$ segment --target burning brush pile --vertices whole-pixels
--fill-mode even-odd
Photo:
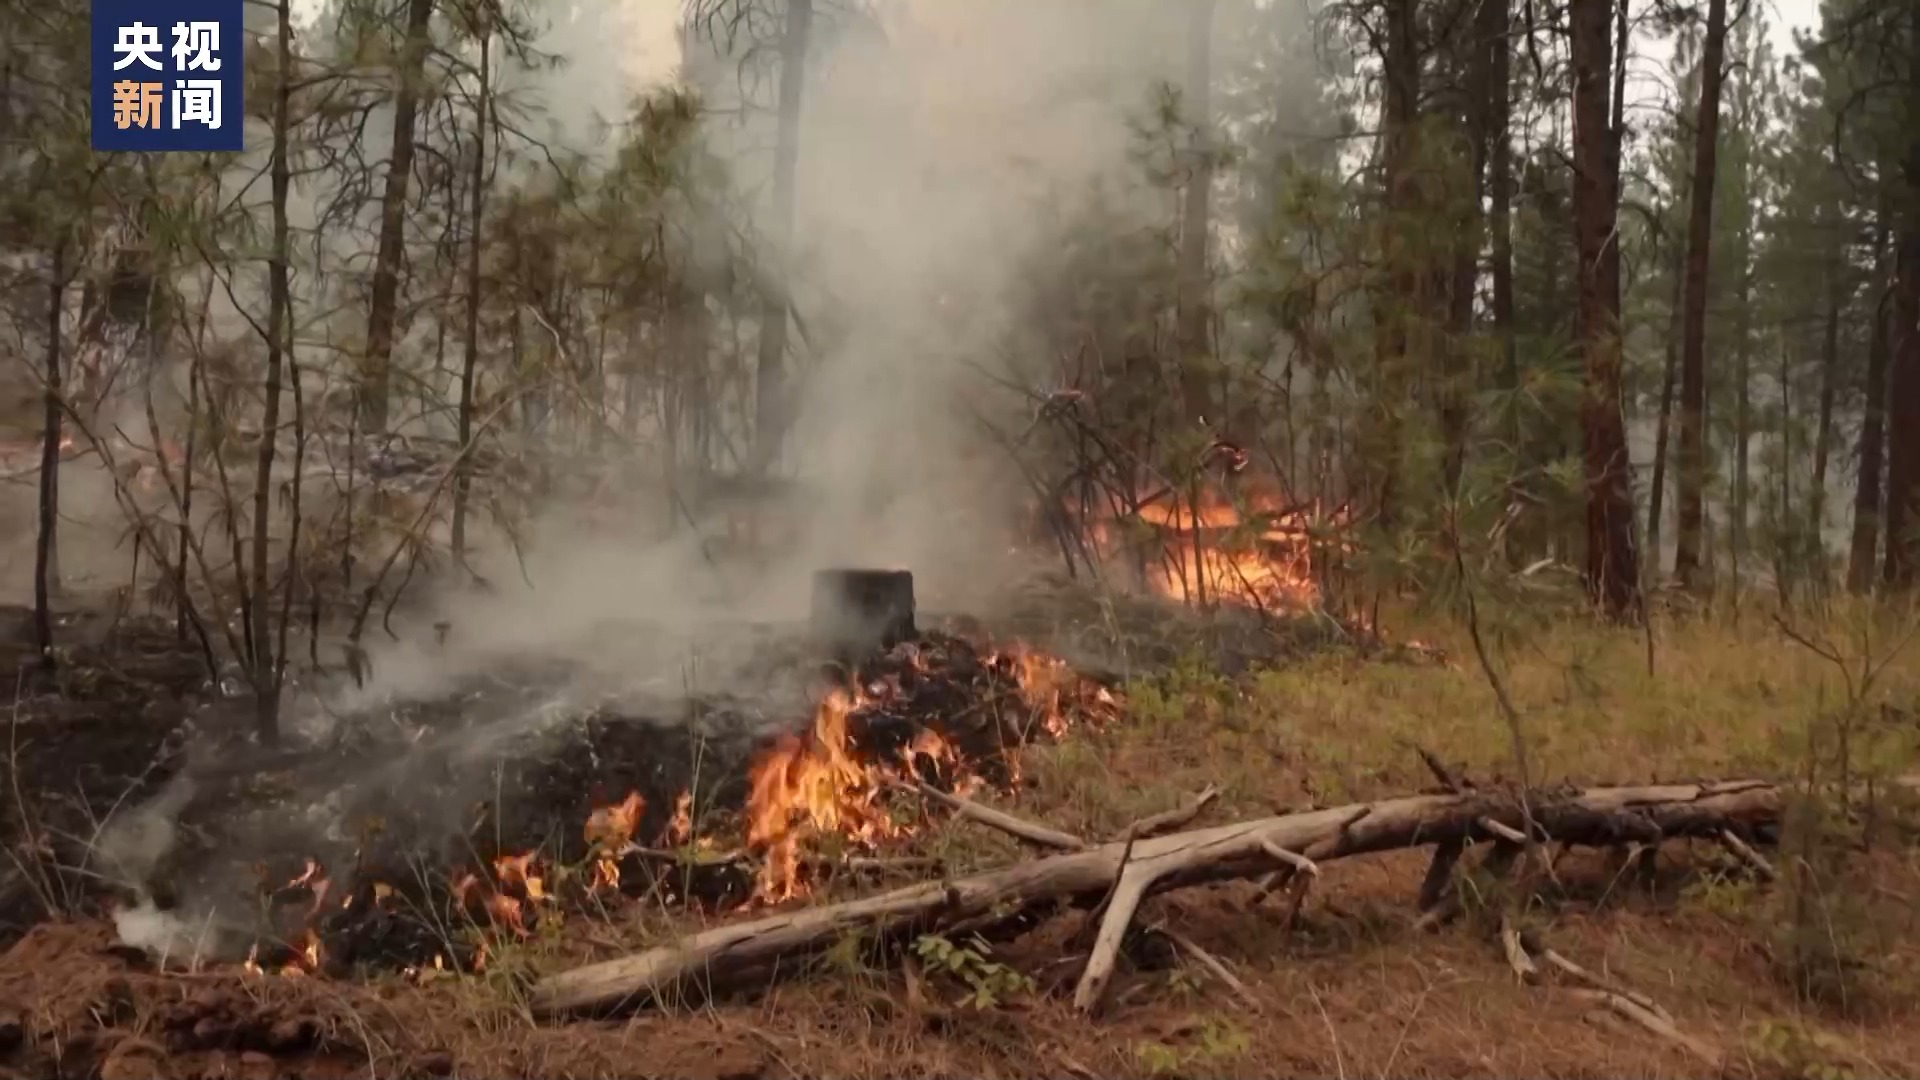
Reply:
[[[153,885],[161,907],[121,913],[123,937],[143,913],[171,924],[166,947],[178,957],[245,953],[249,971],[340,976],[381,971],[484,970],[502,942],[543,935],[573,915],[610,912],[630,904],[675,905],[717,913],[777,904],[805,896],[833,875],[879,865],[931,822],[921,793],[1011,788],[1019,779],[1017,747],[1116,717],[1120,705],[1109,689],[1044,653],[927,631],[850,664],[828,663],[811,724],[796,731],[739,702],[705,701],[673,713],[606,706],[566,716],[537,736],[497,738],[473,704],[396,709],[383,735],[277,773],[263,769],[212,787],[203,777],[177,820],[182,841]],[[280,851],[236,869],[232,852]],[[512,709],[541,700],[540,687],[528,686]]]

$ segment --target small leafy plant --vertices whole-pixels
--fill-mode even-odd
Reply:
[[[991,949],[985,940],[974,934],[965,945],[958,945],[942,935],[921,935],[915,942],[914,951],[929,971],[943,973],[963,983],[968,990],[956,1004],[981,1010],[994,1010],[1010,998],[1035,992],[1035,984],[1030,977],[1002,963],[990,959]]]

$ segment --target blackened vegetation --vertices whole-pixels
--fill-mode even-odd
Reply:
[[[599,912],[635,902],[734,908],[751,896],[760,859],[743,845],[750,772],[758,756],[816,739],[809,705],[797,699],[779,709],[724,697],[649,702],[626,699],[583,707],[567,699],[559,672],[493,673],[460,693],[343,719],[329,747],[282,759],[285,767],[203,773],[178,823],[179,842],[145,885],[186,923],[226,928],[224,956],[247,954],[265,969],[315,966],[333,976],[380,969],[477,966],[488,941],[535,935],[552,912]],[[1003,788],[1015,780],[1008,750],[1044,734],[1054,701],[1023,688],[1021,659],[967,638],[931,630],[849,667],[834,661],[818,667],[819,682],[858,690],[845,732],[855,759],[892,765],[905,775],[950,791],[962,769]],[[911,748],[930,729],[952,755],[915,754]],[[1065,692],[1090,703],[1097,686],[1075,679]]]

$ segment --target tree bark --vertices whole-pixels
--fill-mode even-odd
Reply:
[[[1752,322],[1751,315],[1752,277],[1750,232],[1743,230],[1737,252],[1741,274],[1735,316],[1735,415],[1733,485],[1728,532],[1730,567],[1736,606],[1740,592],[1743,561],[1748,548],[1750,485],[1750,447],[1752,432],[1751,399]]]
[[[1875,244],[1876,287],[1871,290],[1869,345],[1863,391],[1863,416],[1857,451],[1856,489],[1851,534],[1848,575],[1848,591],[1860,595],[1870,592],[1875,581],[1881,531],[1887,374],[1890,347],[1889,332],[1892,277],[1890,242],[1891,218],[1890,200],[1882,200]]]
[[[1585,579],[1589,595],[1612,619],[1625,619],[1638,610],[1640,595],[1628,458],[1621,399],[1620,264],[1616,230],[1618,177],[1609,112],[1610,88],[1612,0],[1572,0],[1569,11],[1574,77],[1575,225],[1579,290],[1578,335],[1586,360],[1583,424],[1587,514]]]
[[[1908,52],[1909,80],[1907,151],[1903,169],[1905,190],[1898,243],[1893,300],[1892,359],[1889,386],[1889,467],[1885,514],[1887,545],[1885,580],[1889,587],[1903,591],[1911,589],[1920,575],[1920,124],[1912,121],[1920,112],[1920,5],[1909,9]]]
[[[1441,397],[1441,426],[1446,445],[1445,479],[1449,489],[1456,487],[1465,465],[1467,453],[1469,400],[1478,380],[1475,373],[1474,314],[1486,221],[1481,206],[1486,193],[1495,126],[1493,92],[1496,43],[1504,43],[1506,14],[1501,1],[1486,0],[1478,5],[1473,21],[1464,29],[1464,43],[1454,49],[1457,65],[1463,69],[1463,95],[1458,111],[1468,147],[1467,178],[1456,216],[1451,274],[1447,289],[1449,302],[1447,355],[1451,363]]]
[[[388,426],[391,365],[397,319],[400,264],[404,255],[405,212],[416,146],[416,122],[421,85],[430,44],[429,29],[434,0],[409,0],[405,38],[396,75],[392,142],[381,206],[381,220],[371,292],[365,360],[361,371],[361,430],[372,436],[385,435]]]
[[[1484,47],[1490,49],[1488,159],[1489,228],[1491,233],[1491,303],[1490,316],[1503,387],[1515,399],[1509,404],[1506,435],[1517,476],[1522,466],[1518,400],[1520,385],[1514,327],[1514,300],[1511,205],[1512,201],[1511,94],[1512,18],[1510,0],[1483,0],[1482,17],[1488,21]]]
[[[290,230],[287,210],[290,191],[289,135],[292,62],[290,0],[278,0],[278,68],[276,75],[270,160],[272,211],[272,248],[269,261],[269,308],[266,328],[267,362],[264,387],[264,410],[254,486],[250,580],[248,588],[250,673],[256,700],[255,727],[260,743],[271,746],[278,742],[279,680],[277,676],[279,660],[272,645],[268,583],[273,470],[276,452],[290,305]]]
[[[1208,262],[1213,172],[1211,129],[1212,35],[1216,0],[1188,0],[1188,55],[1185,85],[1186,114],[1193,131],[1187,157],[1177,272],[1178,289],[1177,312],[1180,382],[1187,419],[1197,425],[1224,419],[1216,413],[1210,337],[1211,306],[1208,300]]]
[[[1821,556],[1813,568],[1822,578],[1822,587],[1829,583],[1826,569],[1824,535],[1830,450],[1838,381],[1840,320],[1847,293],[1845,269],[1842,254],[1838,246],[1843,240],[1837,235],[1832,239],[1836,246],[1828,265],[1828,294],[1821,348],[1821,374],[1808,519],[1811,531],[1811,552]]]
[[[1648,516],[1646,559],[1651,563],[1651,577],[1657,580],[1662,560],[1664,498],[1672,415],[1678,370],[1681,313],[1684,277],[1684,259],[1675,259],[1669,309],[1670,313],[1653,461]]]
[[[43,378],[43,433],[38,495],[38,526],[35,549],[34,596],[34,626],[40,666],[49,670],[56,666],[52,628],[52,594],[59,589],[57,560],[58,488],[62,435],[62,377],[61,370],[62,318],[67,286],[67,250],[65,240],[56,242],[50,261],[46,330],[47,340]]]
[[[1763,781],[1532,793],[1526,809],[1508,793],[1414,796],[1285,815],[1090,847],[949,881],[930,882],[839,904],[807,907],[707,930],[676,943],[550,976],[533,986],[530,1006],[541,1016],[605,1010],[665,997],[694,979],[719,985],[763,975],[771,964],[828,947],[850,934],[934,932],[1008,911],[1030,911],[1070,900],[1086,904],[1110,893],[1134,903],[1168,889],[1274,872],[1318,876],[1314,864],[1350,856],[1423,846],[1494,840],[1534,824],[1556,841],[1604,847],[1682,837],[1717,838],[1778,823],[1783,803],[1781,790]],[[1097,1001],[1100,977],[1092,963],[1077,1000],[1084,1009]],[[1116,901],[1106,911],[1122,932],[1130,909]],[[1100,934],[1110,941],[1118,936],[1104,919]]]
[[[761,315],[756,367],[756,412],[752,459],[755,471],[767,471],[778,457],[790,418],[784,368],[791,305],[789,276],[793,243],[802,98],[813,12],[813,0],[788,0],[780,56],[781,72],[775,165],[772,189],[772,210],[768,233],[775,263],[760,274]]]
[[[1701,568],[1706,470],[1705,409],[1705,337],[1712,222],[1727,23],[1727,0],[1711,0],[1701,63],[1701,92],[1696,129],[1694,165],[1690,182],[1690,205],[1684,304],[1678,458],[1678,510],[1675,576],[1683,587],[1696,587]]]
[[[486,135],[490,106],[490,50],[492,30],[490,24],[481,29],[479,83],[475,107],[474,157],[470,174],[469,212],[470,230],[466,270],[467,309],[465,315],[465,336],[457,420],[456,474],[452,512],[450,542],[455,562],[464,562],[467,543],[467,525],[472,475],[471,450],[474,384],[479,357],[482,229],[486,178]]]
[[[1358,437],[1367,446],[1366,485],[1382,529],[1391,530],[1395,521],[1392,468],[1376,463],[1397,461],[1401,427],[1393,413],[1400,408],[1413,347],[1412,328],[1426,313],[1428,280],[1409,224],[1416,215],[1418,191],[1412,157],[1420,89],[1420,55],[1416,0],[1386,0],[1386,31],[1383,44],[1382,181],[1385,202],[1380,250],[1384,286],[1374,298],[1376,329],[1376,401]]]

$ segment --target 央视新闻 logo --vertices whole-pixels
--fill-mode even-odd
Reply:
[[[244,0],[92,0],[92,147],[101,151],[159,151],[228,152],[243,150],[244,112],[242,74]]]

